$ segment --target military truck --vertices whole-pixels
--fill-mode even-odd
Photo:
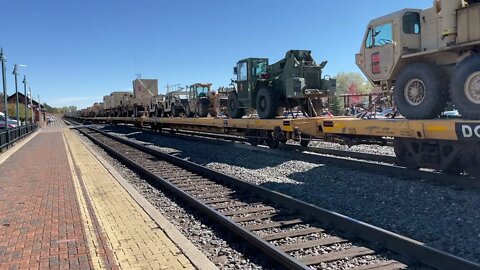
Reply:
[[[362,71],[375,86],[379,86],[386,95],[393,94],[393,102],[401,114],[408,118],[415,119],[428,119],[437,117],[443,112],[448,102],[452,102],[463,118],[480,119],[480,9],[479,0],[436,0],[432,7],[424,10],[418,9],[404,9],[388,15],[372,20],[368,25],[360,51],[356,56],[356,63]]]
[[[103,107],[105,114],[106,117],[111,116],[110,99],[110,95],[105,95],[107,96],[103,96]]]
[[[147,116],[149,109],[151,98],[158,95],[158,80],[154,79],[135,79],[133,82],[133,92],[134,96],[133,101],[133,113],[134,117]]]
[[[335,79],[322,79],[321,73],[327,62],[325,61],[320,64],[316,64],[309,50],[291,50],[286,53],[285,58],[274,64],[270,65],[268,58],[249,58],[239,61],[234,69],[234,73],[238,77],[234,80],[236,90],[229,93],[227,107],[228,115],[233,118],[239,118],[243,117],[246,111],[251,111],[256,109],[258,116],[263,119],[270,119],[282,114],[285,108],[290,109],[298,106],[309,116],[318,116],[322,107],[321,97],[335,95],[336,83]]]
[[[123,117],[131,117],[133,116],[134,104],[134,94],[131,92],[128,93],[123,95],[121,101],[120,116]]]
[[[161,104],[159,107],[159,111],[158,115],[162,117],[168,116],[177,117],[182,116],[185,112],[185,108],[188,103],[188,92],[182,88],[178,90],[170,92],[165,95]]]
[[[127,96],[132,95],[132,92],[126,91],[115,91],[110,94],[110,98],[108,100],[110,103],[109,108],[110,108],[109,112],[112,117],[118,117],[122,115],[122,110],[124,97]]]

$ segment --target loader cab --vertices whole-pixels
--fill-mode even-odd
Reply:
[[[241,104],[246,107],[255,107],[255,87],[257,80],[265,78],[266,73],[267,75],[268,62],[268,58],[248,58],[243,60],[239,61],[234,69],[234,73],[237,77],[236,80],[238,99]]]
[[[191,85],[189,88],[189,95],[190,99],[195,99],[203,97],[207,97],[209,92],[210,92],[211,86],[211,84],[207,84],[198,83]]]
[[[421,51],[421,23],[420,14],[421,10],[413,9],[406,9],[372,20],[368,25],[361,47],[360,51],[356,56],[356,64],[374,85],[381,86],[383,90],[389,90],[398,70],[406,63],[401,56]]]

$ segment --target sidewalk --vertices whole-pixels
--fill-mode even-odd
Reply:
[[[125,180],[114,178],[111,172],[114,168],[107,169],[85,146],[74,132],[60,126],[43,128],[40,133],[27,143],[0,165],[0,269],[204,269],[211,269],[216,267],[185,238],[177,237],[177,242],[170,240],[180,232],[166,231],[162,228],[173,228],[166,220],[150,217],[159,215],[153,207],[137,196]],[[159,220],[169,224],[160,224]]]

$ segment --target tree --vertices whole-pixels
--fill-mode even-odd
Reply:
[[[56,113],[57,111],[57,109],[48,105],[47,103],[43,103],[42,105],[46,110],[49,113]]]
[[[16,120],[16,103],[9,103],[8,106],[8,117],[12,119]],[[19,118],[21,121],[25,121],[25,106],[23,103],[19,103]],[[31,120],[31,109],[29,108],[27,108],[27,119]]]
[[[370,82],[365,79],[362,74],[355,72],[341,72],[336,75],[337,83],[337,95],[349,94],[349,88],[355,87],[356,93],[362,93],[360,94],[369,93],[372,91],[373,87]]]
[[[339,99],[335,95],[335,97],[330,98],[329,109],[330,112],[334,114],[333,115],[337,116],[338,115],[342,115],[343,113],[342,107],[343,107]]]
[[[357,84],[353,82],[348,86],[347,94],[351,95],[360,94],[358,90]],[[351,104],[360,104],[362,99],[362,97],[358,96],[353,96],[349,98],[349,100]]]

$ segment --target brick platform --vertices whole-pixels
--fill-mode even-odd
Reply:
[[[145,203],[141,207],[137,202],[124,188],[126,181],[120,182],[102,165],[73,132],[60,126],[45,128],[37,135],[0,165],[0,270],[7,269],[196,269],[211,269],[216,267],[197,250],[192,257],[184,254],[186,243],[175,243],[161,228],[170,227],[151,217],[152,210],[147,214]],[[190,242],[189,250],[193,247]]]

